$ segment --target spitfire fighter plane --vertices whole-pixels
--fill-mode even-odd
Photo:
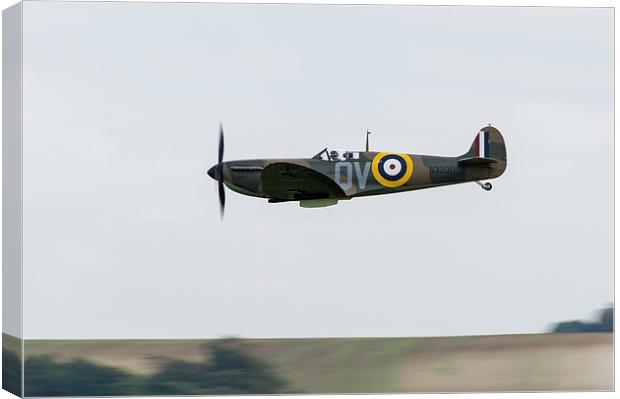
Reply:
[[[225,187],[242,194],[267,199],[269,203],[296,201],[303,207],[323,207],[337,204],[339,200],[346,200],[357,197],[394,193],[468,182],[475,182],[487,191],[492,189],[491,183],[481,181],[500,177],[506,169],[507,161],[504,139],[498,130],[490,125],[480,129],[468,151],[461,156],[451,157],[388,152],[374,152],[368,150],[368,131],[366,138],[366,151],[340,151],[324,149],[314,156],[306,159],[263,159],[223,161],[224,145],[223,129],[220,124],[218,163],[208,170],[207,174],[218,182],[220,206],[222,214],[225,206]]]

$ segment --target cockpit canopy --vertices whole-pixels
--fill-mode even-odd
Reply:
[[[320,159],[326,161],[332,161],[336,162],[339,161],[352,160],[356,160],[360,158],[360,153],[356,151],[329,150],[325,148],[313,157],[313,159]]]

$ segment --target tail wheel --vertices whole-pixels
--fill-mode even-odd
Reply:
[[[487,183],[484,184],[483,187],[484,190],[489,191],[492,189],[492,184],[487,182]]]

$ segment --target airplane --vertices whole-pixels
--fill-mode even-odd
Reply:
[[[480,181],[498,178],[506,170],[507,160],[504,140],[498,129],[489,125],[480,129],[468,151],[462,155],[454,157],[368,151],[368,130],[366,136],[366,151],[341,151],[324,149],[311,158],[293,159],[260,159],[223,161],[224,149],[224,130],[220,123],[218,155],[218,163],[208,170],[208,175],[217,181],[221,216],[225,207],[225,186],[234,191],[245,195],[267,199],[269,203],[298,201],[301,207],[311,208],[331,206],[341,201],[358,197],[388,194],[469,182],[474,182],[487,191],[492,189],[491,183]]]

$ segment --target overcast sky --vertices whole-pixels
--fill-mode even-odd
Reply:
[[[416,336],[543,332],[555,321],[586,318],[613,301],[613,9],[350,6],[26,2],[24,14],[24,338],[152,338],[221,337]],[[216,161],[217,129],[221,119],[226,132],[226,159],[312,156],[326,146],[346,150],[363,149],[365,129],[372,129],[371,149],[437,155],[459,155],[467,150],[479,128],[491,122],[505,135],[509,166],[490,193],[470,184],[347,201],[326,209],[302,209],[296,203],[274,204],[228,191],[225,221],[219,219],[216,184],[205,173]]]

